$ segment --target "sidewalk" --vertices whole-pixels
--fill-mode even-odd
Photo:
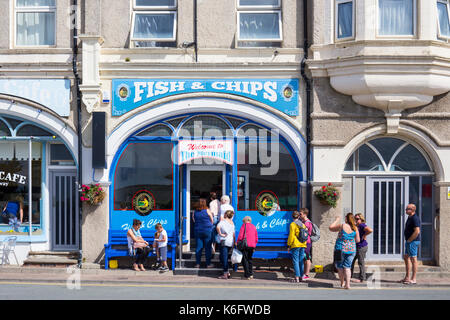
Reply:
[[[339,281],[336,274],[326,272],[319,274],[310,273],[310,280],[299,283],[289,283],[293,275],[291,271],[263,270],[254,270],[254,280],[243,279],[243,272],[241,268],[236,272],[232,272],[232,278],[227,280],[219,279],[215,276],[183,275],[176,275],[171,271],[162,273],[158,271],[148,270],[144,272],[138,272],[128,269],[82,269],[75,269],[80,272],[81,285],[86,284],[119,285],[135,285],[150,286],[154,285],[175,286],[205,286],[256,287],[284,287],[339,288]],[[35,283],[65,283],[73,274],[73,269],[57,268],[3,266],[0,270],[0,282]],[[407,285],[396,282],[403,278],[404,274],[399,272],[388,274],[381,274],[380,284],[381,288],[431,287],[450,287],[450,273],[438,273],[434,275],[418,276],[417,285]],[[352,283],[351,286],[355,288],[367,288],[367,283]]]

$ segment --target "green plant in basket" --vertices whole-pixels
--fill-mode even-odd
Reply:
[[[339,193],[337,189],[330,183],[327,184],[329,185],[324,186],[323,185],[321,189],[315,191],[314,193],[321,203],[325,205],[329,205],[333,207],[334,209],[337,205],[337,201],[339,198]]]

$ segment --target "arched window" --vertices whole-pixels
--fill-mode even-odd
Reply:
[[[6,124],[7,123],[4,123],[1,119],[0,122],[0,136],[11,136],[11,134],[10,130]]]
[[[138,134],[136,135],[139,136],[171,136],[172,134],[172,130],[167,126],[162,124],[158,124],[146,129]]]
[[[354,152],[346,163],[345,171],[396,171],[419,172],[427,172],[431,171],[430,167],[427,161],[420,151],[414,146],[402,140],[394,138],[379,138],[365,143]]]
[[[19,128],[18,129],[16,136],[29,136],[40,137],[49,136],[49,137],[53,136],[53,134],[43,129],[33,125],[29,124],[25,124]]]
[[[233,137],[233,131],[227,123],[221,119],[217,117],[207,116],[195,116],[184,123],[181,128],[178,134],[179,136],[190,137],[198,136],[199,137]]]

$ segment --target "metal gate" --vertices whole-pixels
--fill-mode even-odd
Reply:
[[[50,171],[50,187],[51,221],[52,249],[56,251],[61,250],[77,250],[79,247],[79,224],[78,201],[78,188],[76,180],[77,172],[72,170],[67,170],[63,171]]]
[[[405,197],[406,192],[405,187],[406,183],[404,178],[368,178],[367,189],[367,222],[373,229],[373,234],[368,237],[369,248],[368,259],[388,260],[395,259],[401,259],[403,252],[403,237],[405,206],[407,200]]]

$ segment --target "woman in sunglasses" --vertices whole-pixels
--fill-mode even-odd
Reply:
[[[359,279],[352,279],[353,282],[361,282],[366,281],[365,263],[365,259],[368,248],[368,244],[366,240],[367,236],[373,232],[371,228],[366,225],[364,215],[361,213],[357,213],[355,216],[355,221],[358,228],[359,233],[360,237],[360,242],[356,244],[356,255],[353,261],[351,269],[351,273],[352,277],[356,260],[358,260],[358,263],[360,271],[359,275]]]

